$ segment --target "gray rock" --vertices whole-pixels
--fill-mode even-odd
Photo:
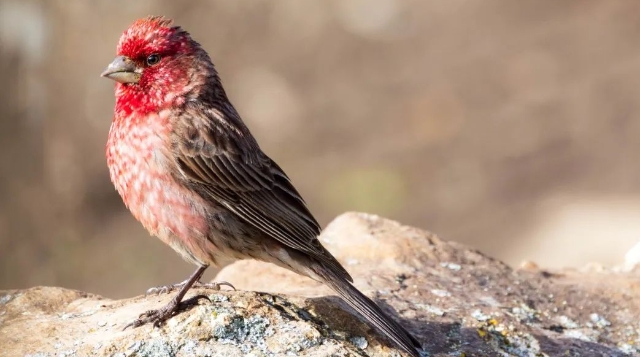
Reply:
[[[626,272],[610,269],[547,272],[534,268],[517,270],[456,243],[444,241],[432,234],[371,215],[351,213],[338,217],[323,233],[321,239],[340,261],[345,262],[361,290],[378,301],[381,306],[400,321],[422,341],[429,356],[634,356],[640,354],[640,273],[636,270]],[[350,313],[349,308],[328,289],[313,281],[268,264],[242,260],[223,269],[215,280],[231,281],[240,291],[193,290],[188,295],[207,294],[213,302],[201,302],[171,319],[159,329],[148,326],[122,331],[123,327],[144,311],[160,307],[171,299],[171,294],[114,301],[87,293],[54,287],[40,287],[0,292],[0,356],[393,356],[401,355],[373,329]]]

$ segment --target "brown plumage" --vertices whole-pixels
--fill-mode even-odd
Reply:
[[[124,33],[118,46],[118,56],[102,75],[116,80],[116,107],[107,145],[107,158],[112,181],[133,215],[150,231],[199,268],[181,287],[180,291],[168,306],[144,314],[131,325],[138,326],[148,322],[159,324],[174,314],[188,289],[197,282],[208,265],[218,265],[234,260],[251,258],[273,263],[327,284],[372,325],[376,327],[411,356],[418,356],[420,345],[402,326],[389,317],[372,301],[353,286],[351,276],[319,242],[320,226],[309,211],[304,201],[282,169],[262,151],[228,99],[209,56],[185,31],[162,18],[150,17],[136,22]]]

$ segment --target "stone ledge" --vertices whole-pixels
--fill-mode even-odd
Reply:
[[[597,270],[542,271],[534,267],[524,270],[514,270],[502,263],[456,243],[444,241],[432,234],[372,215],[349,212],[337,218],[322,234],[321,239],[354,276],[356,285],[399,320],[422,341],[429,356],[632,356],[640,353],[640,271],[623,272],[601,268]],[[176,316],[159,329],[148,326],[122,331],[123,327],[140,313],[166,304],[172,295],[149,296],[115,301],[91,294],[54,287],[44,287],[0,292],[0,356],[369,356],[399,355],[394,348],[367,325],[348,313],[349,308],[328,289],[315,282],[271,265],[253,261],[241,261],[222,269],[216,280],[231,281],[240,291],[191,291],[188,296],[206,293],[214,303],[203,302]]]

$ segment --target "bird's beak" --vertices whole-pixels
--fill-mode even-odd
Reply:
[[[103,72],[100,76],[108,78],[121,83],[136,83],[140,80],[141,72],[136,65],[132,60],[125,56],[118,56],[111,62]]]

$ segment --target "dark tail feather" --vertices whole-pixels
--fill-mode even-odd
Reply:
[[[312,267],[313,271],[328,285],[335,291],[354,309],[367,320],[370,324],[374,326],[411,356],[416,357],[420,357],[418,350],[421,349],[420,343],[407,331],[398,323],[385,314],[373,301],[363,294],[341,276],[326,268],[318,264]]]

